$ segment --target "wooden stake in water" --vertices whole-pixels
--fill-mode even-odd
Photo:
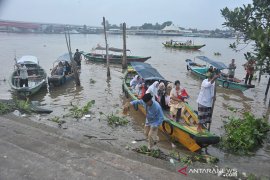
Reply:
[[[122,68],[125,69],[127,68],[127,62],[126,47],[126,23],[123,23],[123,55],[122,64]]]
[[[72,70],[74,74],[74,78],[77,86],[80,86],[80,82],[79,75],[78,71],[77,64],[74,60],[72,56],[71,44],[70,35],[68,27],[67,26],[67,31],[65,31],[65,35],[66,43],[68,51],[70,57],[71,65]]]
[[[107,77],[110,77],[110,72],[109,61],[108,48],[107,37],[106,30],[106,26],[105,17],[103,17],[103,22],[104,32],[105,40],[106,50],[106,54],[107,68]]]
[[[210,117],[211,121],[212,121],[212,120],[214,109],[216,98],[216,90],[217,84],[215,80],[214,93],[214,95],[213,100],[211,112],[211,119]],[[211,123],[209,123],[208,126],[208,131],[210,131],[211,125]]]

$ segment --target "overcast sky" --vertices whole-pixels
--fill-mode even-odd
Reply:
[[[157,22],[161,23],[170,19],[176,25],[187,28],[209,29],[222,28],[222,24],[224,20],[220,13],[220,9],[227,7],[232,8],[253,2],[250,0],[3,0],[0,11],[0,19],[37,22],[43,22],[67,24],[84,24],[94,26],[100,26],[103,15],[112,24],[116,24],[118,25],[123,22],[126,22],[128,26],[141,25],[146,22],[153,23]]]

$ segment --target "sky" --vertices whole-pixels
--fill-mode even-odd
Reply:
[[[94,26],[101,26],[102,17],[104,16],[108,20],[110,24],[118,24],[126,22],[127,26],[139,26],[146,22],[155,24],[157,22],[161,24],[166,21],[172,21],[175,25],[186,28],[210,29],[223,28],[222,24],[224,20],[219,10],[225,7],[233,8],[247,4],[252,2],[252,0],[0,0],[0,19],[5,20],[10,20],[36,22],[85,25]]]

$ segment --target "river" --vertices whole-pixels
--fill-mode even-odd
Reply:
[[[97,136],[101,136],[109,129],[98,113],[100,111],[108,113],[121,111],[122,106],[125,101],[121,88],[122,79],[123,75],[121,67],[117,65],[111,65],[111,80],[107,80],[106,73],[106,66],[103,64],[87,63],[83,60],[82,64],[81,83],[81,87],[76,87],[73,82],[68,83],[61,87],[44,89],[30,99],[39,102],[47,108],[55,110],[50,117],[55,116],[61,116],[66,114],[70,103],[74,104],[83,105],[88,101],[94,99],[96,103],[93,108],[93,118],[100,119],[95,121],[89,121],[83,120],[79,122],[70,120],[66,125],[71,133],[75,136],[92,132]],[[236,77],[241,79],[245,76],[245,72],[242,66],[245,62],[243,53],[251,49],[251,45],[240,52],[234,52],[229,48],[229,44],[235,41],[231,39],[199,38],[174,37],[174,40],[179,40],[184,41],[190,39],[197,44],[207,44],[199,51],[188,51],[169,49],[163,47],[161,43],[173,37],[151,36],[139,36],[129,35],[127,38],[127,48],[131,50],[131,55],[148,56],[153,57],[146,62],[157,69],[166,79],[173,81],[180,80],[182,87],[186,88],[190,96],[189,102],[192,107],[197,108],[196,99],[199,92],[201,81],[192,75],[186,69],[185,59],[189,58],[192,59],[198,55],[203,55],[216,60],[229,64],[233,57],[237,64]],[[14,64],[14,56],[33,55],[38,57],[40,64],[46,71],[49,75],[53,64],[57,57],[67,52],[64,35],[58,34],[14,34],[0,33],[0,39],[1,53],[0,62],[1,66],[0,71],[0,99],[12,97],[9,83],[1,80],[8,79]],[[219,135],[223,133],[223,122],[231,113],[227,107],[233,107],[237,108],[242,112],[246,111],[253,112],[256,116],[261,117],[265,115],[269,118],[269,110],[267,106],[268,102],[264,100],[264,94],[268,78],[263,76],[261,82],[253,81],[256,88],[242,92],[224,89],[220,87],[217,88],[217,98],[215,106],[211,131]],[[228,154],[214,147],[209,147],[208,152],[220,159],[220,164],[236,167],[243,171],[256,172],[261,175],[265,174],[269,174],[270,144],[269,139],[253,156],[245,157],[236,156]],[[123,146],[135,138],[143,138],[142,130],[144,119],[140,113],[136,112],[132,112],[130,117],[131,121],[131,125],[126,128],[120,127],[121,131],[112,130],[106,135],[120,137],[119,146]],[[74,52],[76,48],[85,51],[89,51],[98,44],[104,45],[104,39],[103,35],[85,35],[75,34],[71,36],[71,46]],[[118,35],[108,35],[108,42],[109,46],[118,47],[122,47],[122,36]],[[169,148],[169,144],[164,138],[160,146],[164,148]],[[41,117],[40,123],[48,123],[45,119],[48,117]],[[222,56],[215,56],[213,52],[220,52]],[[94,79],[97,83],[91,84],[89,79]],[[187,153],[183,148],[179,147],[182,152]]]

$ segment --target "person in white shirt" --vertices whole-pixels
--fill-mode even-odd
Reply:
[[[202,84],[201,85],[201,89],[197,100],[198,106],[198,116],[199,122],[197,130],[198,132],[202,132],[202,126],[207,123],[209,123],[211,122],[212,112],[212,105],[214,97],[215,80],[219,77],[220,77],[220,74],[214,76],[213,74],[209,76],[208,79],[203,80]]]
[[[20,74],[19,79],[20,77],[20,87],[23,87],[25,84],[25,87],[28,87],[28,76],[27,67],[22,63],[20,67],[18,64],[17,68],[18,67]]]

